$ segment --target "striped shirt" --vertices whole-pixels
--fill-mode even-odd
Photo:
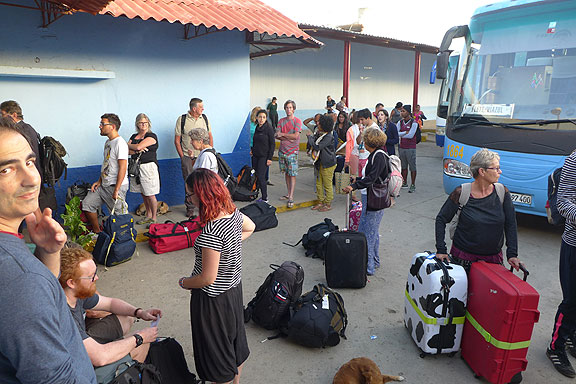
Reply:
[[[214,297],[238,285],[241,281],[242,259],[242,242],[241,238],[242,232],[243,216],[236,208],[231,217],[218,219],[207,223],[202,232],[196,240],[194,245],[195,257],[195,263],[192,276],[201,274],[202,270],[202,248],[209,248],[221,253],[216,280],[211,284],[201,289],[208,295]]]
[[[290,134],[295,133],[301,134],[302,129],[303,125],[301,120],[297,117],[293,117],[293,119],[289,119],[286,117],[279,120],[277,127],[277,131]],[[290,155],[298,153],[299,149],[300,137],[296,138],[298,139],[292,140],[280,140],[279,153],[286,155]]]
[[[558,191],[557,205],[559,213],[566,218],[565,229],[562,238],[570,246],[576,247],[576,150],[566,159],[562,171]]]

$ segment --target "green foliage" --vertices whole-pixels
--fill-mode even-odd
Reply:
[[[81,217],[80,201],[79,197],[75,196],[65,205],[67,213],[60,215],[64,222],[64,228],[70,242],[74,242],[84,247],[92,240],[90,235],[85,235],[88,231],[84,223],[82,222]]]

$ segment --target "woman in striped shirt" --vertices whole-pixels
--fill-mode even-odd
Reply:
[[[218,383],[238,383],[243,365],[249,355],[249,351],[244,327],[241,277],[242,263],[242,241],[251,235],[255,227],[252,221],[238,211],[232,201],[229,193],[218,174],[206,169],[196,169],[186,179],[186,189],[192,203],[199,208],[200,222],[204,227],[194,246],[195,256],[194,269],[190,277],[182,277],[179,282],[180,287],[191,290],[190,311],[195,364],[198,375],[203,380]]]

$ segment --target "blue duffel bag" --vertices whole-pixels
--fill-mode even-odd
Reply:
[[[99,264],[105,265],[107,267],[114,266],[130,260],[136,249],[136,241],[137,232],[134,228],[134,220],[131,214],[127,213],[118,215],[114,215],[114,208],[109,217],[103,223],[103,230],[99,234],[94,249],[92,253],[95,261]],[[124,202],[123,206],[126,206]]]

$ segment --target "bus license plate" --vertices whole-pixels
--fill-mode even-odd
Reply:
[[[532,197],[531,195],[516,193],[512,193],[511,191],[511,198],[513,202],[513,203],[517,204],[526,205],[531,205],[532,203]]]

